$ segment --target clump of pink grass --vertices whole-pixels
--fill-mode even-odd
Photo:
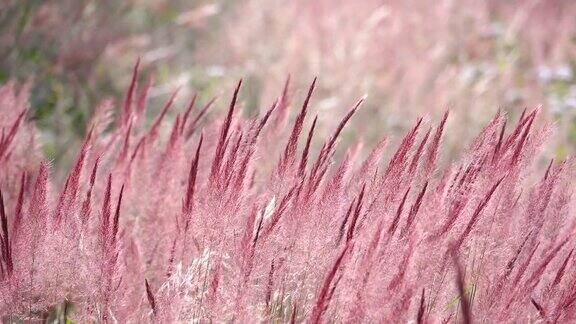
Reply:
[[[138,65],[118,118],[111,119],[111,107],[103,106],[96,113],[77,158],[62,188],[52,185],[48,164],[40,161],[26,143],[35,139],[33,127],[25,119],[25,106],[12,106],[16,93],[11,86],[0,89],[0,111],[6,115],[0,142],[0,244],[0,312],[5,320],[71,318],[81,322],[182,322],[186,321],[365,322],[564,322],[576,320],[576,278],[573,258],[575,221],[571,161],[551,161],[546,171],[540,174],[536,158],[546,138],[547,128],[536,128],[537,111],[526,111],[512,128],[503,115],[497,113],[458,160],[438,164],[448,113],[437,125],[427,127],[421,118],[388,154],[385,137],[364,159],[355,146],[347,149],[342,159],[334,159],[340,134],[362,103],[361,99],[352,107],[327,139],[318,139],[314,131],[323,116],[310,117],[314,107],[314,80],[293,123],[285,128],[291,94],[287,84],[280,97],[257,118],[240,117],[241,82],[236,86],[226,115],[210,124],[202,120],[214,100],[196,107],[202,100],[195,96],[183,111],[175,108],[173,95],[149,128],[144,121],[148,84],[138,85]]]

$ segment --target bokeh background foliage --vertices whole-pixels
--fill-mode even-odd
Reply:
[[[95,108],[106,99],[121,100],[129,82],[133,65],[139,56],[143,64],[142,80],[154,76],[154,86],[150,94],[151,107],[158,107],[176,88],[181,87],[178,99],[181,106],[197,91],[204,102],[229,90],[237,79],[245,78],[242,101],[249,115],[269,105],[289,74],[298,98],[314,76],[321,77],[314,104],[319,111],[345,111],[356,98],[366,93],[369,98],[343,139],[360,137],[370,144],[375,142],[380,134],[404,132],[418,115],[437,120],[445,109],[451,109],[448,145],[454,152],[499,108],[516,117],[526,107],[543,106],[544,122],[555,122],[559,133],[548,153],[561,158],[574,152],[576,140],[576,78],[575,74],[576,4],[570,0],[453,1],[403,0],[317,0],[313,1],[249,0],[232,1],[136,0],[8,0],[0,3],[0,83],[13,82],[30,88],[30,115],[41,130],[44,153],[57,165],[69,166],[68,148],[76,147]],[[330,130],[337,121],[325,116],[322,124]]]
[[[139,56],[148,64],[144,74],[153,73],[158,84],[169,85],[176,70],[182,66],[174,58],[177,52],[184,57],[194,52],[199,39],[214,32],[217,25],[206,20],[210,14],[197,16],[205,22],[191,26],[176,22],[179,16],[191,9],[187,1],[119,1],[61,0],[57,1],[31,0],[4,1],[0,6],[0,83],[13,82],[30,87],[30,117],[35,120],[41,131],[45,154],[58,165],[67,155],[67,148],[76,146],[80,137],[84,134],[87,121],[97,105],[107,98],[120,99],[125,91],[132,66]],[[208,93],[211,81],[199,76],[191,83]],[[162,97],[174,87],[156,90],[153,98]],[[194,1],[194,7],[203,5],[201,1]],[[194,66],[189,66],[190,71],[197,70]],[[186,58],[182,61],[193,61]]]

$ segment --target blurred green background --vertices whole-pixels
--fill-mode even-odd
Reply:
[[[13,82],[30,87],[30,116],[40,129],[45,155],[57,165],[62,163],[84,134],[86,125],[95,107],[105,99],[120,100],[128,86],[132,67],[139,56],[144,63],[143,80],[148,75],[154,75],[155,83],[160,86],[153,89],[151,100],[161,100],[178,85],[186,85],[188,89],[195,88],[210,96],[215,79],[206,73],[206,69],[195,65],[190,55],[195,52],[200,43],[217,31],[219,24],[218,19],[228,6],[227,1],[216,5],[201,1],[169,1],[61,0],[15,0],[0,3],[0,83]]]

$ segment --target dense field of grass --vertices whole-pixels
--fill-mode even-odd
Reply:
[[[576,144],[575,3],[561,0],[463,1],[300,0],[184,1],[175,0],[77,1],[10,0],[0,4],[0,316],[3,321],[158,323],[185,322],[437,323],[506,322],[572,322],[576,320],[575,213],[573,152]]]

